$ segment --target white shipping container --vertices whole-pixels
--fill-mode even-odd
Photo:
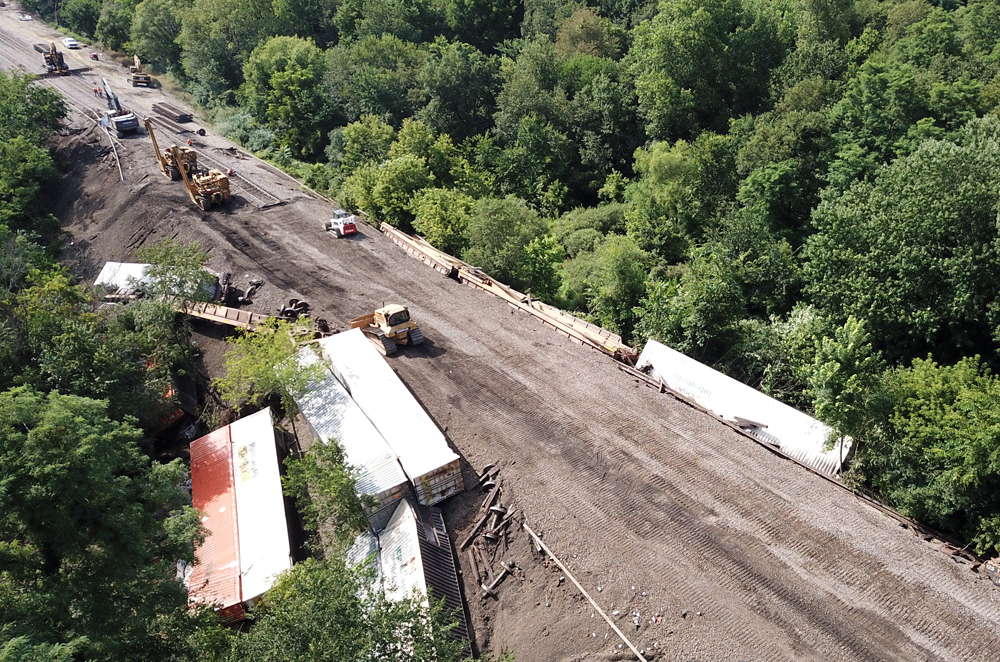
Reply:
[[[331,363],[331,369],[346,390],[396,454],[403,469],[412,483],[418,502],[425,505],[431,505],[464,490],[458,455],[451,450],[442,432],[375,348],[358,328],[321,339],[319,343],[324,355]]]
[[[650,338],[645,346],[635,366],[641,370],[648,370],[650,375],[671,389],[689,398],[722,418],[736,423],[753,435],[778,447],[788,455],[813,468],[830,475],[838,474],[851,445],[849,438],[827,451],[825,446],[833,431],[829,426],[753,388],[727,376]]]
[[[325,444],[335,439],[344,450],[346,463],[357,469],[356,490],[359,495],[375,497],[377,504],[374,508],[364,508],[370,524],[377,531],[384,527],[400,499],[411,494],[409,482],[394,451],[340,383],[329,370],[324,370],[324,378],[309,385],[305,392],[296,397],[296,402],[316,437]],[[304,348],[298,355],[299,364],[310,365],[320,360],[310,348]]]

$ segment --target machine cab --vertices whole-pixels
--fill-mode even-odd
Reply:
[[[409,313],[406,307],[399,305],[388,305],[375,311],[376,321],[377,325],[387,331],[394,330],[398,327],[406,325],[410,319]]]

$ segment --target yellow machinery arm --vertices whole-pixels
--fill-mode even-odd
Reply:
[[[178,149],[176,146],[172,146],[171,150],[174,160],[181,174],[182,179],[192,201],[196,204],[198,204],[195,187],[189,179],[186,167],[181,161]]]
[[[157,160],[161,171],[164,175],[170,178],[170,174],[165,160],[163,155],[159,149],[155,134],[151,120],[147,117],[144,122],[145,128],[152,141]]]

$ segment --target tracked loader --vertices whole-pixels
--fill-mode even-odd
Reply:
[[[187,173],[193,176],[199,172],[197,160],[197,152],[189,147],[172,145],[167,149],[161,151],[158,146],[152,122],[148,117],[144,121],[144,126],[152,141],[158,164],[161,171],[164,175],[173,181],[181,180],[181,173],[174,155],[175,149],[182,164],[183,163]]]
[[[418,345],[424,342],[424,337],[417,324],[411,320],[408,309],[402,305],[392,304],[380,308],[373,312],[351,320],[350,327],[360,329],[383,355],[392,355],[397,349],[397,344],[412,345]]]
[[[173,146],[171,150],[174,162],[178,167],[185,186],[193,202],[204,211],[208,211],[214,205],[227,204],[230,198],[230,185],[228,176],[219,170],[212,169],[206,173],[189,175],[177,146]]]

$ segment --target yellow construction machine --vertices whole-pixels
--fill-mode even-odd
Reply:
[[[152,83],[152,79],[151,75],[145,72],[139,56],[135,54],[134,59],[134,65],[130,66],[129,80],[134,88],[139,85],[143,85],[149,87]]]
[[[71,71],[65,62],[63,54],[57,50],[54,42],[49,45],[48,50],[41,50],[43,58],[48,74],[59,75],[68,75]],[[36,45],[36,50],[39,48]]]
[[[230,185],[228,176],[221,171],[213,169],[205,173],[188,175],[187,169],[177,146],[172,146],[171,150],[174,163],[178,165],[183,182],[193,202],[204,211],[210,210],[213,205],[227,204],[230,197]]]
[[[196,151],[185,146],[171,145],[168,149],[161,151],[158,146],[152,122],[148,117],[144,122],[145,128],[152,141],[158,164],[161,171],[164,175],[173,181],[181,180],[181,174],[174,156],[174,150],[177,150],[178,155],[186,170],[192,176],[198,172],[197,155]]]
[[[424,342],[424,338],[417,324],[411,320],[408,309],[402,305],[392,304],[378,309],[373,312],[351,320],[349,325],[352,329],[359,328],[375,345],[379,352],[385,355],[391,355],[397,350],[397,344],[412,345],[418,345]]]

